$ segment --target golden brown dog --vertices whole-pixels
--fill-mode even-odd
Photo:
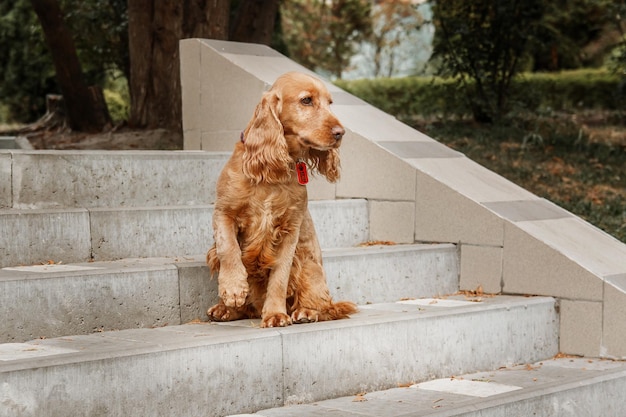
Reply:
[[[301,73],[291,72],[279,77],[269,91],[264,94],[217,182],[217,198],[213,219],[215,245],[208,251],[207,262],[213,274],[218,272],[219,303],[208,310],[209,319],[217,321],[228,321],[243,318],[262,318],[261,327],[287,326],[292,323],[312,322],[345,318],[356,311],[356,306],[349,302],[333,302],[330,296],[322,263],[321,251],[307,204],[307,168],[324,176],[332,183],[339,179],[339,148],[345,130],[330,110],[331,96],[320,80]]]

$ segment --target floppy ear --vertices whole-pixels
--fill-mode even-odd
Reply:
[[[243,173],[257,184],[262,182],[275,183],[280,182],[290,177],[290,161],[287,144],[284,135],[283,127],[278,117],[281,110],[281,99],[274,90],[265,93],[256,108],[252,119],[244,132]]]
[[[326,177],[329,182],[334,183],[340,178],[340,164],[339,151],[336,149],[332,149],[325,151],[321,151],[314,149],[309,149],[309,158],[313,168]]]

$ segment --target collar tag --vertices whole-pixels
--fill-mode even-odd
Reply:
[[[298,183],[301,185],[305,185],[309,182],[308,177],[307,166],[305,162],[301,160],[296,163],[296,168]]]

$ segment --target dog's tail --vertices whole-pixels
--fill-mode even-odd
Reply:
[[[348,301],[341,301],[337,302],[332,302],[327,306],[322,309],[319,313],[319,321],[335,320],[349,318],[350,315],[356,313],[358,310],[357,305],[353,303]]]

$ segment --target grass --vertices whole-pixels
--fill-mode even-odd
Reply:
[[[407,122],[419,130],[461,152],[477,162],[539,196],[550,200],[626,243],[626,114],[617,112],[588,111],[572,114],[519,115],[494,126],[479,125],[467,120],[426,120],[417,118]]]

